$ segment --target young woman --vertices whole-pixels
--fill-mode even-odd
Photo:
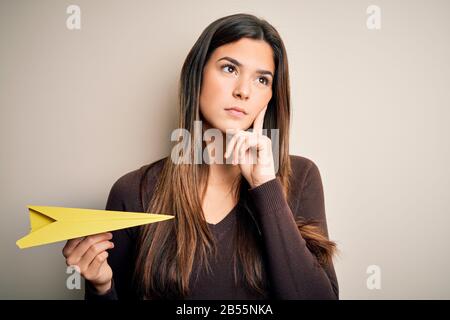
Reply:
[[[328,239],[321,174],[314,162],[304,157],[289,155],[290,91],[286,51],[278,32],[266,21],[249,14],[235,14],[216,20],[205,29],[187,56],[181,72],[179,91],[179,128],[193,134],[195,121],[201,121],[203,133],[210,128],[223,133],[223,139],[207,139],[201,143],[200,156],[205,151],[207,162],[179,162],[168,156],[124,175],[112,186],[105,210],[172,214],[175,218],[162,222],[69,240],[63,250],[67,265],[77,265],[86,281],[86,299],[339,299],[338,283],[332,261],[337,245]],[[189,148],[181,154],[195,157],[195,148]],[[194,136],[189,136],[189,146],[195,145]],[[226,146],[225,154],[221,153],[220,145]],[[278,135],[274,144],[273,131]]]

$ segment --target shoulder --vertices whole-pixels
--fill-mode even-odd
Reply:
[[[310,159],[302,156],[294,155],[290,155],[292,173],[290,179],[290,188],[289,195],[290,203],[297,211],[311,204],[317,207],[322,207],[324,199],[322,179],[321,176],[320,171],[316,163]],[[307,214],[304,211],[303,214]]]
[[[155,184],[157,178],[163,167],[164,161],[168,158],[166,157],[142,166],[141,167],[125,173],[116,180],[113,184],[108,198],[108,202],[107,206],[112,203],[116,206],[122,206],[122,208],[114,208],[118,210],[142,212],[142,195],[141,191],[147,189]]]
[[[291,183],[292,188],[298,192],[304,190],[304,188],[312,183],[316,182],[321,181],[320,171],[318,167],[314,161],[308,158],[302,156],[294,155],[290,155],[291,167],[292,168]]]
[[[297,155],[290,155],[291,165],[292,167],[298,170],[308,170],[312,168],[314,166],[316,166],[315,162],[312,160],[306,157]]]

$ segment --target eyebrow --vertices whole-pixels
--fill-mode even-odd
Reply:
[[[233,63],[239,67],[243,66],[242,65],[242,63],[241,63],[235,59],[227,56],[226,56],[217,60],[217,62],[221,61],[222,60],[227,60]],[[267,74],[274,78],[274,77],[271,71],[259,69],[255,71],[260,74]]]

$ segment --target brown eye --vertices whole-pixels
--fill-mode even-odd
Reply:
[[[261,77],[258,79],[262,79],[265,81],[263,82],[259,82],[265,85],[268,85],[269,84],[269,80],[265,77]]]
[[[235,67],[234,66],[230,64],[227,64],[222,66],[222,70],[225,70],[223,69],[230,71],[230,69],[234,71],[228,72],[229,73],[233,73],[231,72],[235,71]]]

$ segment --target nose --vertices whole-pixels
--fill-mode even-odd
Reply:
[[[243,80],[238,81],[236,86],[233,92],[233,96],[238,99],[244,100],[248,100],[250,93],[250,87],[247,82],[242,79]]]

